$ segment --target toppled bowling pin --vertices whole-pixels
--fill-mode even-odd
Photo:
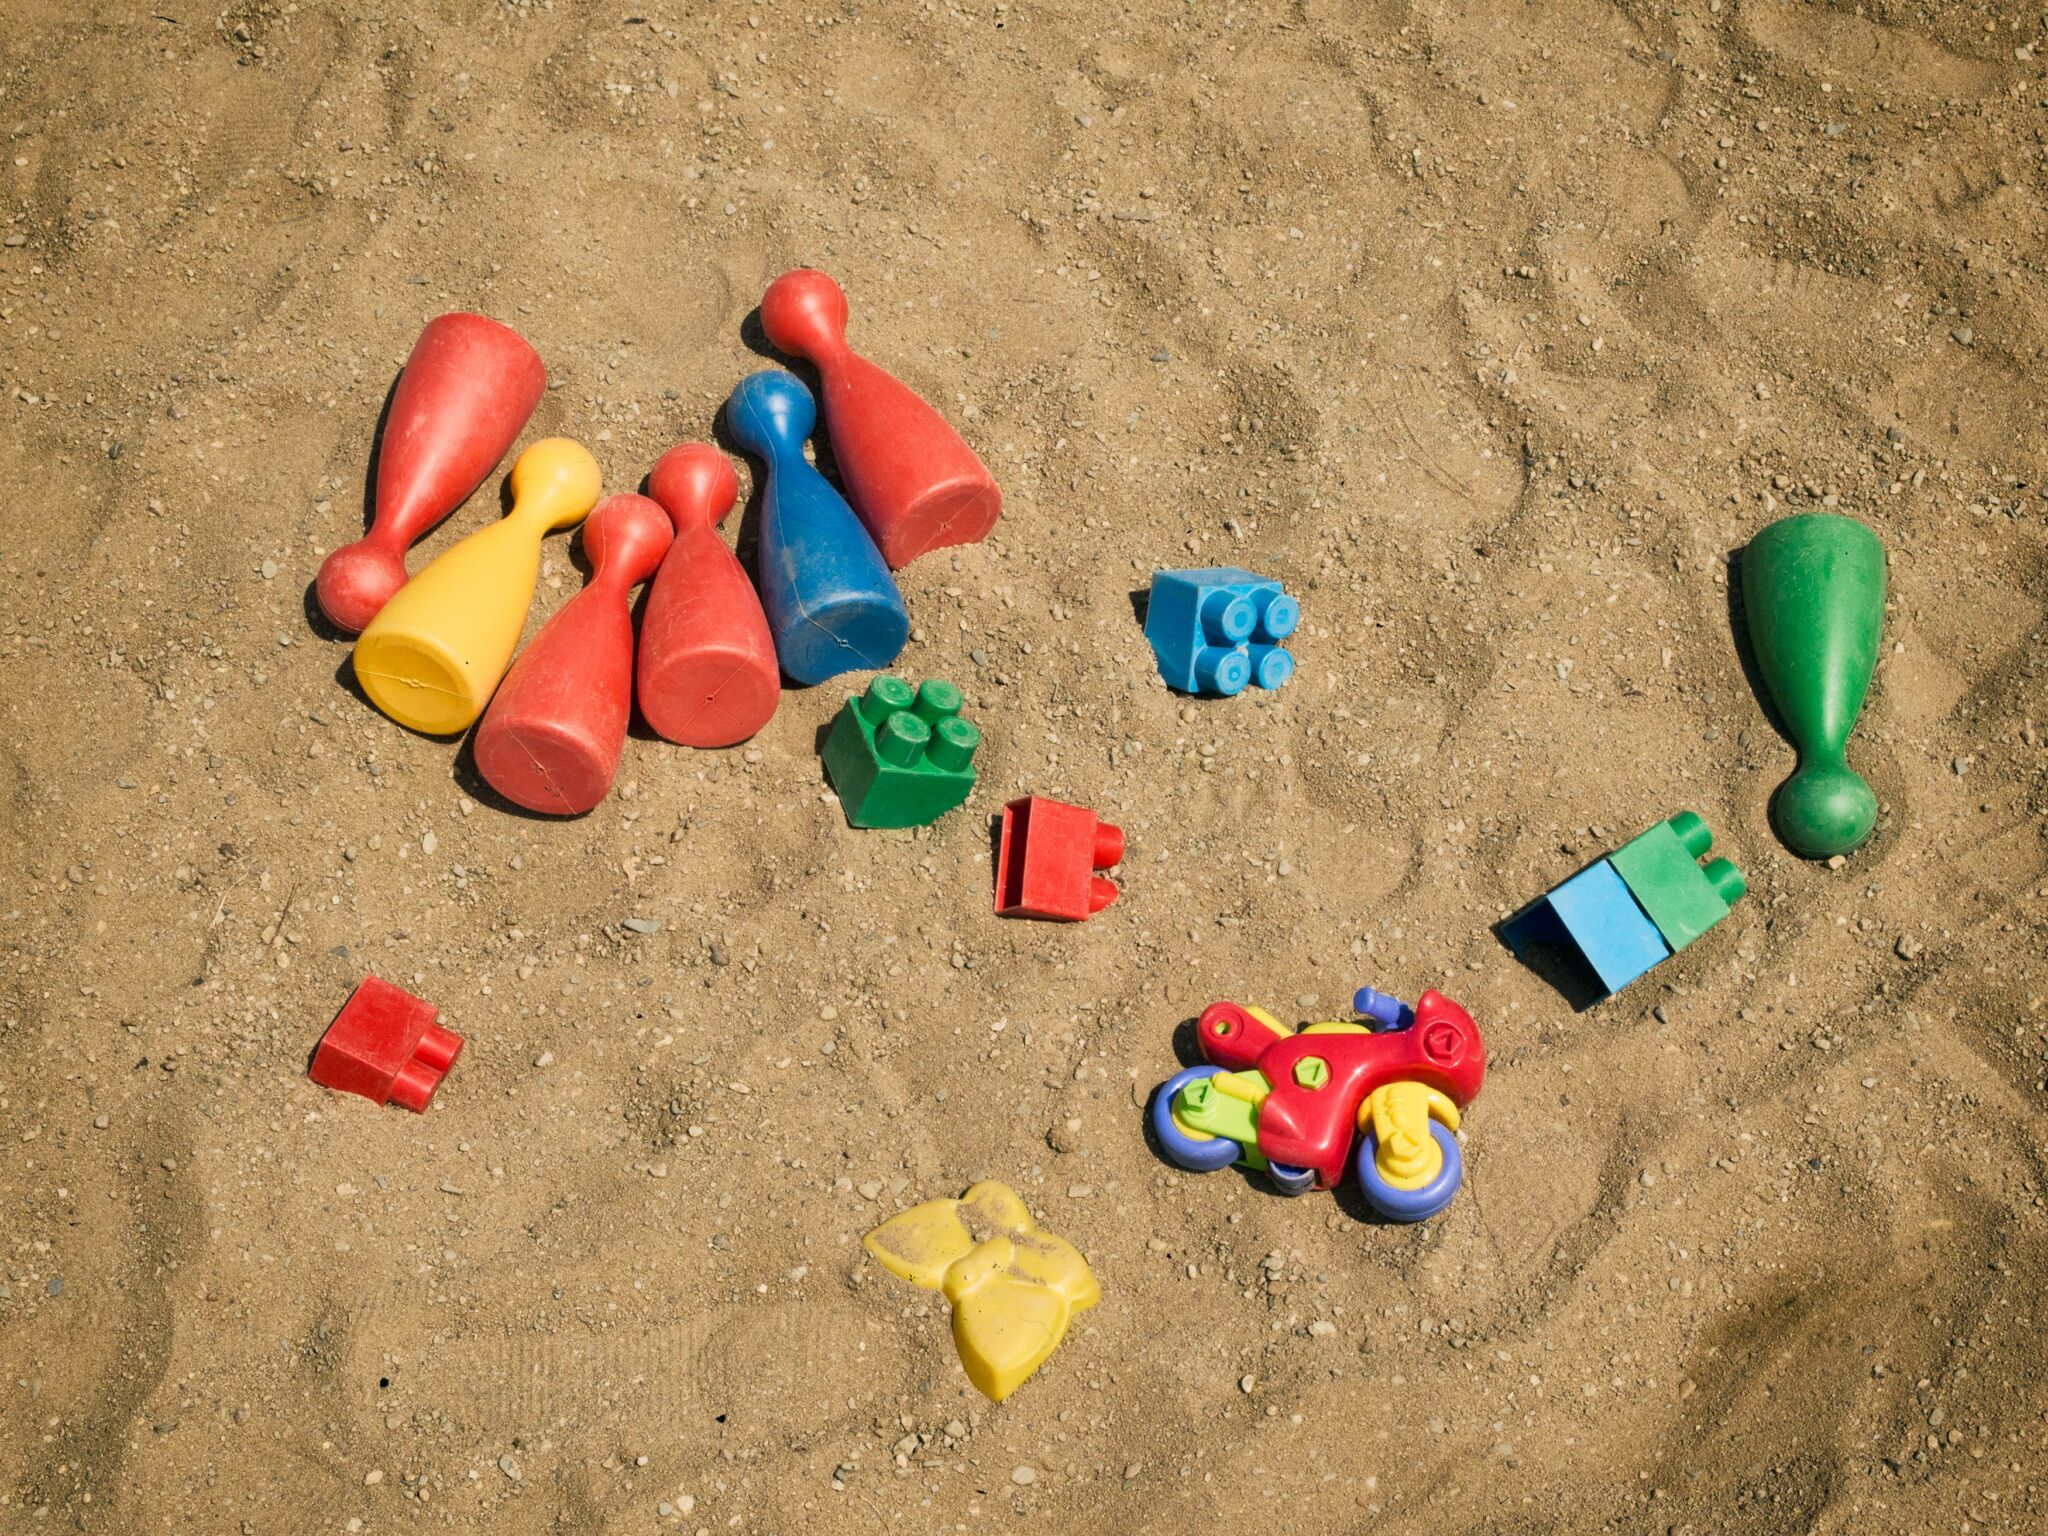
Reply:
[[[579,815],[599,804],[610,791],[622,751],[631,709],[633,638],[630,609],[632,589],[652,576],[674,538],[667,514],[648,498],[626,493],[600,502],[582,529],[583,547],[595,570],[586,587],[553,616],[517,658],[491,702],[475,739],[478,772],[500,793],[527,809],[554,815]]]
[[[601,481],[598,465],[582,444],[552,437],[533,444],[516,460],[510,479],[514,503],[509,515],[445,550],[384,606],[359,638],[353,654],[356,677],[377,707],[397,722],[428,734],[445,735],[465,731],[483,712],[516,650],[539,574],[541,541],[548,532],[580,523],[597,500]]]
[[[760,600],[739,561],[718,536],[715,527],[737,501],[738,480],[727,458],[709,444],[687,443],[668,450],[649,473],[648,492],[673,522],[674,540],[652,584],[642,622],[637,675],[639,705],[648,725],[667,740],[703,749],[729,746],[750,738],[770,720],[779,702],[780,680],[774,644]]]
[[[796,269],[774,280],[763,297],[760,316],[766,336],[778,350],[808,359],[818,368],[823,388],[823,411],[834,457],[850,501],[891,568],[901,568],[931,549],[982,540],[999,519],[1002,497],[990,472],[947,421],[907,386],[850,348],[844,336],[849,315],[845,294],[830,276],[814,269]]]
[[[1886,578],[1884,547],[1872,529],[1850,517],[1821,513],[1786,516],[1758,533],[1743,551],[1739,568],[1742,601],[1757,666],[1799,755],[1798,767],[1774,794],[1771,819],[1789,849],[1806,858],[1825,859],[1860,848],[1874,828],[1879,805],[1870,786],[1846,764],[1846,747],[1872,682],[1881,634]]]
[[[815,401],[800,381],[787,372],[770,369],[741,380],[726,404],[727,421],[740,446],[763,460],[767,470],[758,551],[759,590],[782,670],[799,683],[814,684],[848,671],[884,669],[892,663],[909,637],[908,614],[889,569],[846,502],[806,458],[803,445],[817,423]]]
[[[343,630],[360,633],[407,580],[404,551],[467,499],[493,470],[531,416],[546,388],[546,370],[532,347],[511,328],[480,315],[453,312],[430,321],[417,339],[393,393],[379,451],[374,520],[367,536],[326,556],[316,579],[316,598],[327,617]]]

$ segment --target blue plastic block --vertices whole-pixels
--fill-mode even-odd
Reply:
[[[1618,991],[1672,954],[1655,923],[1646,915],[1614,868],[1603,857],[1519,911],[1502,926],[1503,938],[1518,954],[1531,943],[1561,943],[1578,952],[1607,994]]]
[[[1299,605],[1278,583],[1235,568],[1158,571],[1153,578],[1144,633],[1154,652],[1161,675],[1169,687],[1184,693],[1209,696],[1234,696],[1251,683],[1268,690],[1281,686],[1293,675],[1294,659],[1281,645],[1299,625]]]

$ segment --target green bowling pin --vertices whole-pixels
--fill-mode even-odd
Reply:
[[[1740,557],[1740,580],[1748,631],[1757,666],[1799,753],[1799,766],[1775,793],[1771,812],[1778,835],[1797,855],[1823,860],[1861,847],[1874,827],[1878,805],[1872,788],[1846,764],[1846,743],[1862,709],[1876,664],[1884,605],[1886,567],[1883,546],[1873,531],[1856,519],[1832,514],[1802,514],[1776,521],[1754,537]]]

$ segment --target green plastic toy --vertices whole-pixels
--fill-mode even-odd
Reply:
[[[863,695],[848,697],[821,751],[825,768],[851,825],[862,828],[899,828],[927,824],[965,800],[976,778],[972,759],[980,741],[979,728],[958,716],[963,703],[960,690],[948,681],[928,680],[915,690],[899,677],[877,676]]]
[[[1798,855],[1819,860],[1856,850],[1871,836],[1878,810],[1875,792],[1846,763],[1846,745],[1864,703],[1877,661],[1884,607],[1886,564],[1882,543],[1871,529],[1853,518],[1832,514],[1802,514],[1775,521],[1752,539],[1740,559],[1740,583],[1756,665],[1799,754],[1799,766],[1775,793],[1771,810],[1778,835]]]

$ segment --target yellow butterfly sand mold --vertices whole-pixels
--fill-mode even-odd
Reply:
[[[1046,1360],[1067,1332],[1073,1314],[1097,1302],[1100,1289],[1084,1258],[1070,1243],[1037,1227],[1021,1199],[1007,1185],[986,1180],[971,1187],[964,1198],[931,1200],[891,1218],[866,1236],[863,1245],[892,1273],[924,1288],[942,1290],[952,1305],[954,1341],[971,1382],[993,1401],[1003,1401]]]

